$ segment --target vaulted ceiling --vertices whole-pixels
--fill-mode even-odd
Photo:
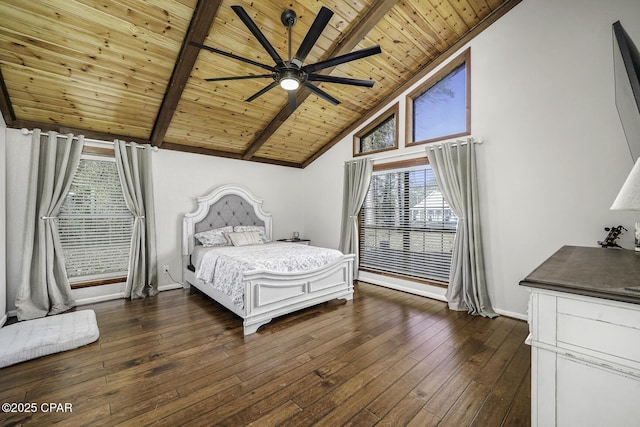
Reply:
[[[8,126],[79,133],[98,139],[123,139],[152,144],[161,148],[304,168],[372,114],[455,52],[461,46],[517,4],[521,0],[299,0],[1,0],[0,7],[0,110]],[[240,5],[283,58],[288,58],[287,28],[281,22],[282,11],[293,8],[298,18],[292,29],[292,51],[296,51],[323,4],[335,13],[304,62],[311,63],[379,44],[383,53],[323,70],[328,75],[375,81],[372,89],[332,83],[316,84],[341,102],[335,106],[303,88],[297,90],[297,109],[290,109],[285,91],[276,87],[250,102],[245,100],[271,82],[263,79],[207,82],[205,78],[265,74],[259,67],[192,46],[192,41],[272,66],[273,60],[230,6]]]

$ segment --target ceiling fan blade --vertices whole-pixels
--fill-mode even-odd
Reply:
[[[245,58],[205,45],[191,41],[189,43],[194,46],[203,49],[210,51],[217,54],[221,55],[241,61],[271,71],[275,71],[275,67],[264,64]]]
[[[329,9],[323,6],[315,19],[291,62],[300,67],[313,47],[333,15],[333,12]]]
[[[298,105],[297,100],[297,91],[295,90],[289,90],[288,93],[288,101],[291,112],[295,111]]]
[[[332,58],[302,67],[302,70],[309,74],[322,69],[336,66],[341,64],[373,55],[381,53],[381,49],[379,45],[376,45],[371,47],[352,52]]]
[[[332,83],[359,86],[372,88],[375,82],[371,80],[363,80],[348,78],[334,76],[315,74],[311,74],[307,76],[307,80],[312,81]]]
[[[304,86],[313,93],[329,102],[334,105],[337,105],[341,102],[316,86],[311,83],[308,82],[308,81],[304,81]]]
[[[231,7],[234,11],[264,48],[274,61],[278,65],[284,65],[284,62],[271,44],[253,21],[242,7],[237,5]]]
[[[262,75],[258,75],[236,76],[227,77],[213,78],[208,78],[204,79],[205,81],[212,82],[220,81],[237,80],[253,79],[266,78],[274,78],[276,74],[264,74]]]
[[[250,102],[254,100],[268,91],[275,87],[279,85],[279,83],[274,81],[269,85],[259,91],[250,97],[245,100],[245,102]]]

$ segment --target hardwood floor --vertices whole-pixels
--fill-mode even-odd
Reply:
[[[349,426],[530,426],[530,348],[523,343],[528,333],[527,323],[504,317],[486,319],[448,310],[444,303],[359,282],[352,302],[333,301],[280,318],[260,328],[257,333],[243,338],[240,319],[194,289],[166,291],[153,298],[133,301],[117,300],[81,307],[95,310],[101,334],[99,341],[81,348],[0,369],[0,402],[33,402],[39,409],[33,413],[0,413],[0,425],[42,425],[60,422],[64,425],[217,425],[296,426],[300,425]],[[42,403],[71,404],[72,412],[42,412]]]

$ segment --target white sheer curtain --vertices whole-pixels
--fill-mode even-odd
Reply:
[[[354,279],[358,277],[359,242],[357,221],[359,212],[368,190],[371,180],[373,168],[373,162],[368,159],[359,159],[345,162],[344,171],[344,182],[341,233],[339,248],[344,254],[355,254],[354,269]]]
[[[77,170],[84,142],[82,134],[76,138],[71,134],[58,137],[58,133],[51,131],[46,135],[36,128],[32,135],[31,152],[26,215],[27,216],[21,281],[16,298],[17,316],[19,320],[27,320],[61,313],[75,306],[66,272],[56,219]]]
[[[427,148],[427,155],[438,185],[443,195],[458,218],[458,224],[454,244],[449,282],[446,294],[449,306],[452,310],[467,311],[472,314],[493,317],[497,316],[491,306],[486,283],[478,203],[478,195],[476,173],[475,142],[471,138],[464,142],[449,142],[433,146]]]
[[[125,290],[125,297],[138,298],[155,295],[158,291],[155,219],[151,161],[151,153],[152,149],[149,144],[141,145],[119,141],[115,141],[115,157],[122,188],[127,206],[134,216],[134,222],[128,273]]]

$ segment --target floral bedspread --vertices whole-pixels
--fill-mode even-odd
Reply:
[[[342,253],[337,250],[284,242],[274,242],[265,244],[235,247],[231,246],[206,248],[206,252],[200,258],[196,265],[196,277],[211,286],[229,296],[235,305],[242,309],[244,305],[242,274],[247,271],[298,272],[313,270],[329,263],[341,257]]]

